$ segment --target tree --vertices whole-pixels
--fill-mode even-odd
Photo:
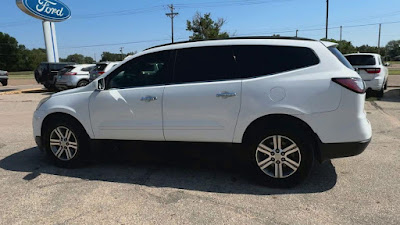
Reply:
[[[4,33],[0,32],[0,69],[4,70],[13,71],[17,69],[18,54],[19,48],[17,40],[9,35]]]
[[[326,39],[324,38],[320,40],[323,41],[328,41],[338,43],[337,49],[343,54],[346,54],[353,53],[357,52],[356,46],[355,48],[352,43],[349,41],[344,40],[340,41],[333,39]]]
[[[387,59],[390,60],[400,60],[400,40],[393,40],[389,42],[388,43],[385,48],[386,52]]]
[[[195,16],[193,17],[192,21],[187,20],[187,26],[186,30],[191,31],[193,32],[192,36],[189,37],[190,40],[198,40],[215,39],[219,39],[228,38],[229,34],[226,32],[221,32],[221,27],[225,24],[226,20],[222,18],[218,18],[217,22],[211,19],[211,14],[207,13],[202,16],[199,12],[196,12]]]
[[[81,55],[83,54],[75,54],[71,55],[68,55],[65,59],[61,58],[60,59],[61,62],[74,62],[78,64],[90,64],[94,63],[94,59],[92,57]]]
[[[107,52],[103,52],[101,56],[102,56],[101,61],[120,61],[124,59],[126,57],[130,55],[133,55],[137,53],[136,51],[132,52],[128,52],[127,54],[115,53]]]

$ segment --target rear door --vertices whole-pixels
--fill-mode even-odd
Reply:
[[[368,81],[374,79],[374,78],[379,69],[380,72],[380,68],[378,64],[377,66],[377,61],[374,55],[347,55],[346,57],[349,62],[351,63],[354,68],[358,70],[358,72],[363,80]]]
[[[241,99],[241,79],[238,78],[236,71],[236,64],[231,46],[215,46],[213,47],[202,47],[196,48],[178,49],[176,53],[176,60],[174,72],[173,84],[166,86],[164,93],[163,111],[164,123],[164,133],[166,141],[232,142],[234,132],[239,112]]]

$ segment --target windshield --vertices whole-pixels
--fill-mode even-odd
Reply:
[[[335,47],[333,46],[328,48],[339,60],[343,64],[350,69],[354,70],[354,69],[347,59],[343,56],[343,54]]]
[[[352,64],[350,65],[357,66],[372,65],[376,65],[376,61],[374,56],[372,55],[349,55],[345,58]]]

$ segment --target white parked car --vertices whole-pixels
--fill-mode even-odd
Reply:
[[[70,88],[81,87],[86,86],[89,82],[89,73],[95,66],[95,64],[78,64],[76,65],[70,65],[65,67],[58,72],[55,83],[56,88],[60,90],[68,89]]]
[[[3,86],[7,86],[8,82],[8,72],[6,71],[0,70],[0,82]]]
[[[106,140],[131,140],[234,143],[242,146],[243,155],[261,181],[273,186],[293,186],[306,178],[312,167],[314,160],[323,161],[327,159],[357,155],[367,147],[371,138],[371,126],[364,111],[365,89],[363,81],[340,52],[335,47],[334,43],[292,38],[259,38],[253,37],[179,43],[151,48],[129,58],[85,87],[57,93],[41,101],[34,114],[33,121],[34,136],[39,148],[45,150],[58,166],[75,166],[89,149],[89,142]],[[155,64],[158,70],[148,72]]]
[[[367,91],[374,91],[378,97],[383,97],[384,92],[387,88],[388,76],[389,72],[387,67],[384,64],[379,54],[367,53],[357,53],[353,54],[349,54],[345,55],[346,58],[359,73],[361,77],[364,81],[366,85]]]
[[[110,70],[115,66],[117,66],[120,62],[121,61],[118,61],[114,62],[101,62],[97,63],[94,69],[90,71],[90,76],[89,81],[91,82],[106,72]]]

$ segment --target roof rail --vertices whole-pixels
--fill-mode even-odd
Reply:
[[[290,40],[295,40],[312,41],[316,41],[315,39],[303,38],[297,37],[277,36],[243,36],[241,37],[233,37],[216,39],[196,40],[191,40],[178,42],[163,44],[151,47],[144,50],[144,51],[147,50],[155,48],[160,47],[178,44],[188,43],[201,42],[205,41],[222,40],[228,40],[247,39],[271,39]]]

